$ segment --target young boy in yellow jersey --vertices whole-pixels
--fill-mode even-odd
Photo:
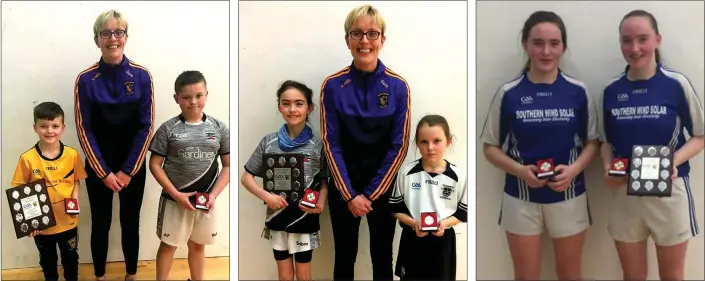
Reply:
[[[41,179],[45,180],[56,221],[56,226],[40,231],[33,232],[30,236],[34,238],[39,253],[42,270],[46,280],[58,280],[57,260],[57,244],[60,251],[65,280],[78,280],[78,234],[77,229],[79,216],[67,214],[65,210],[64,199],[71,198],[78,200],[80,185],[79,181],[86,178],[86,173],[82,164],[78,151],[71,147],[64,145],[60,140],[65,128],[63,110],[58,104],[51,102],[44,102],[34,107],[34,131],[39,135],[39,141],[31,148],[21,155],[12,180],[12,187],[23,185]]]

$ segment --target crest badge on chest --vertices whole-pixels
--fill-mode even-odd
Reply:
[[[125,82],[125,88],[126,92],[128,95],[132,95],[134,92],[134,82]]]
[[[379,100],[379,104],[380,108],[386,108],[388,105],[388,98],[389,94],[387,93],[380,93],[379,95],[378,93]]]
[[[212,142],[217,141],[215,134],[215,132],[206,132],[206,141],[208,142]]]

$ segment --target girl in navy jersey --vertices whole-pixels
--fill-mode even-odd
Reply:
[[[561,18],[553,12],[539,11],[532,14],[524,24],[521,41],[529,59],[523,72],[519,77],[501,86],[492,100],[481,138],[484,143],[484,153],[489,162],[506,173],[499,223],[505,229],[514,267],[515,278],[522,280],[540,280],[540,251],[541,235],[545,226],[553,242],[556,260],[556,273],[560,280],[581,280],[581,258],[586,230],[591,224],[583,172],[598,151],[598,136],[595,109],[584,83],[567,75],[557,67],[567,45],[566,29]],[[554,172],[553,176],[539,179],[537,167],[547,160]],[[509,147],[506,152],[501,149],[505,143]]]
[[[692,195],[689,183],[689,160],[703,149],[703,107],[691,84],[685,76],[661,64],[658,48],[661,40],[656,20],[649,12],[636,10],[626,14],[619,26],[621,51],[628,64],[624,72],[609,82],[605,89],[598,107],[603,121],[601,128],[601,156],[605,173],[605,183],[614,190],[614,199],[608,228],[616,243],[625,280],[645,280],[647,276],[647,254],[646,240],[650,235],[655,243],[659,266],[659,275],[662,280],[683,280],[685,259],[688,240],[698,234],[699,230],[696,222]],[[673,185],[671,198],[644,197],[626,196],[628,177],[612,177],[608,175],[613,157],[630,157],[633,145],[669,145],[675,148],[673,162]],[[637,110],[637,108],[659,108],[656,110]],[[683,131],[687,131],[691,138],[686,140]]]
[[[313,135],[311,127],[307,124],[308,116],[313,110],[312,96],[314,92],[305,85],[294,81],[285,81],[277,92],[278,108],[286,122],[278,131],[264,136],[246,164],[241,180],[244,188],[267,204],[265,227],[263,237],[270,240],[274,257],[277,262],[279,280],[301,280],[311,280],[311,267],[312,251],[320,245],[319,230],[319,215],[325,206],[327,197],[327,165],[323,156],[321,139]],[[273,194],[259,186],[254,177],[265,178],[266,164],[261,161],[265,153],[301,153],[304,157],[304,170],[305,182],[303,187],[319,191],[319,198],[314,209],[298,204],[288,205],[286,200],[278,194]],[[304,193],[303,189],[298,192],[300,199]]]
[[[395,273],[402,280],[456,280],[456,238],[453,226],[461,222],[467,222],[467,183],[464,170],[444,159],[445,149],[451,145],[451,136],[448,123],[444,117],[437,115],[427,115],[420,120],[416,129],[415,142],[421,153],[421,158],[402,166],[397,175],[394,189],[389,201],[394,217],[398,219],[402,228]],[[422,221],[437,222],[437,230],[424,231]],[[434,213],[437,217],[429,220],[423,213]]]

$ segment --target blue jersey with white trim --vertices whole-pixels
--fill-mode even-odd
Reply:
[[[601,126],[601,137],[603,141],[611,144],[613,148],[613,156],[630,158],[633,145],[669,145],[678,150],[687,142],[684,133],[687,129],[690,136],[703,136],[703,106],[689,81],[684,75],[662,65],[658,63],[656,74],[646,80],[631,81],[627,77],[628,68],[617,77],[610,81],[604,91],[601,103],[598,107],[603,120]],[[678,176],[688,176],[690,168],[687,161],[678,166]]]
[[[586,140],[598,139],[597,119],[594,105],[584,83],[559,71],[556,80],[552,83],[534,83],[528,79],[526,73],[514,80],[501,86],[492,101],[481,137],[483,142],[501,147],[507,143],[506,155],[523,165],[535,165],[540,160],[551,158],[555,166],[573,164],[582,152]],[[546,186],[538,188],[530,188],[525,181],[511,174],[506,173],[505,193],[522,200],[538,203],[553,203],[571,199],[583,194],[586,190],[584,176],[581,171],[573,180],[565,191],[557,192]]]

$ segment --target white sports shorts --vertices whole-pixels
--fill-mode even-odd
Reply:
[[[591,224],[591,219],[588,207],[587,197],[586,193],[574,198],[556,203],[544,204],[525,201],[504,193],[502,203],[499,223],[501,227],[510,233],[521,235],[537,235],[543,233],[544,225],[548,232],[548,235],[552,238],[559,238],[568,237],[579,233],[587,229]]]
[[[311,234],[288,233],[284,231],[269,231],[270,236],[269,240],[273,249],[279,251],[287,251],[291,254],[315,249],[320,246],[320,237],[319,239],[320,232],[311,233]]]
[[[651,236],[657,246],[672,246],[686,241],[699,233],[694,206],[694,202],[689,183],[689,177],[680,177],[673,181],[672,196],[663,198],[626,196],[626,185],[613,191],[613,199],[608,226],[609,231],[615,240],[628,243],[642,241]]]
[[[200,210],[191,211],[182,207],[175,201],[160,197],[157,222],[156,234],[161,241],[172,246],[177,247],[186,245],[189,239],[198,244],[209,245],[213,244],[217,235],[216,219],[217,207],[208,213]]]

